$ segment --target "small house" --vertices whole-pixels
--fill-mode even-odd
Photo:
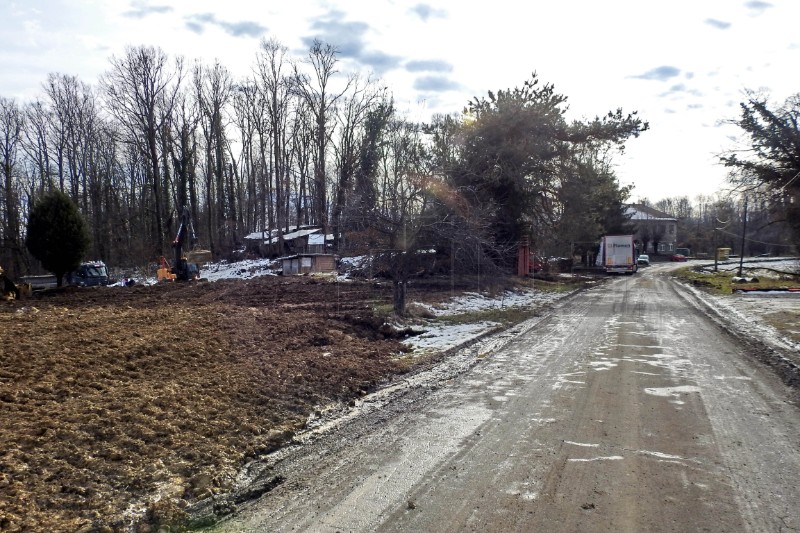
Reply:
[[[330,273],[336,271],[336,256],[332,254],[316,253],[303,253],[282,258],[282,269],[284,275],[294,275],[316,273]]]

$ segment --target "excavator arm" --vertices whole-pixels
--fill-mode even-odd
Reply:
[[[180,222],[176,236],[172,243],[174,254],[174,260],[172,272],[177,280],[184,281],[199,278],[199,272],[196,265],[189,263],[184,252],[184,247],[190,247],[194,245],[197,240],[192,223],[190,213],[188,208],[183,206]]]
[[[189,252],[197,240],[191,219],[190,213],[188,207],[183,207],[177,232],[172,244],[173,250],[173,263],[170,267],[169,261],[165,257],[161,257],[157,276],[159,281],[184,281],[200,279],[200,273],[199,268],[195,260],[190,260],[187,256],[194,254],[198,252]]]

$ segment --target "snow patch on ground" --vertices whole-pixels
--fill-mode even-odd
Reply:
[[[438,318],[494,309],[527,308],[539,308],[556,301],[569,294],[538,291],[535,289],[529,290],[507,291],[494,297],[473,292],[464,293],[438,305],[418,303],[413,304],[425,309]],[[404,342],[415,353],[445,350],[473,340],[499,327],[498,322],[486,321],[462,324],[451,324],[433,321],[426,322],[413,327],[426,330],[424,334],[407,338]]]
[[[618,460],[622,460],[625,458],[622,456],[604,456],[606,457],[584,458],[569,458],[567,462],[588,462],[601,461]]]
[[[564,294],[538,291],[534,289],[529,291],[507,291],[496,296],[490,296],[473,292],[467,292],[453,298],[448,302],[434,306],[423,304],[417,304],[427,309],[436,316],[444,316],[482,310],[522,307],[528,307],[534,305],[540,305],[554,301],[564,296]]]
[[[267,275],[276,275],[276,272],[271,268],[275,261],[266,259],[259,259],[255,260],[245,260],[231,263],[223,261],[223,262],[200,266],[201,276],[209,281],[215,281],[223,279],[250,279],[256,277]]]
[[[720,320],[740,335],[751,338],[771,350],[771,357],[790,368],[798,368],[800,344],[788,336],[797,333],[790,329],[792,317],[800,317],[800,293],[788,292],[736,293],[732,295],[720,295],[710,294],[689,284],[682,284],[689,293],[691,300],[701,302],[705,312],[715,320]],[[799,272],[798,258],[749,259],[742,264],[746,276],[777,278],[776,271],[788,273]],[[777,328],[770,324],[770,317],[783,312],[787,318],[786,327]],[[739,261],[717,264],[717,269],[738,272]],[[714,262],[695,265],[693,269],[711,274],[714,270]]]
[[[408,346],[414,350],[422,351],[437,350],[460,344],[476,338],[499,325],[494,322],[481,322],[471,324],[451,325],[431,323],[423,326],[426,331],[421,335],[408,338],[403,342]]]
[[[762,340],[766,343],[785,350],[796,351],[800,350],[800,345],[789,338],[767,322],[765,316],[782,311],[800,314],[800,293],[777,293],[773,292],[753,293],[738,293],[731,296],[721,296],[708,294],[693,287],[689,287],[694,297],[701,300],[735,325],[737,330],[751,337]],[[793,273],[798,271],[798,258],[784,258],[776,260],[749,260],[744,262],[742,266],[748,269],[747,276],[776,277],[775,271]],[[738,272],[739,265],[738,261],[718,265],[718,270],[722,270]],[[703,271],[713,272],[714,264],[702,264]],[[761,266],[772,270],[757,270]]]

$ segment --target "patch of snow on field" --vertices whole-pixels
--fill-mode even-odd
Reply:
[[[473,292],[454,297],[450,301],[434,306],[418,303],[414,304],[426,309],[436,317],[443,317],[494,309],[522,308],[529,307],[538,308],[564,297],[565,293],[542,292],[534,290],[506,291],[502,294],[492,297]],[[427,322],[415,327],[415,329],[425,329],[425,334],[410,337],[402,342],[415,351],[444,350],[472,340],[499,327],[498,322],[482,321],[477,323],[451,324],[436,322]]]
[[[719,296],[710,294],[693,287],[688,287],[694,296],[736,325],[738,330],[756,339],[760,339],[766,344],[795,351],[800,350],[800,345],[787,337],[767,322],[766,317],[771,314],[783,311],[800,314],[800,293],[778,292],[769,292],[741,293]],[[784,272],[788,274],[798,272],[798,258],[776,258],[772,259],[746,259],[741,266],[747,270],[747,276],[764,277],[778,277],[775,271]],[[738,272],[739,262],[732,260],[718,265],[718,270]],[[714,263],[705,263],[699,266],[702,271],[712,273],[714,268]]]
[[[256,260],[244,260],[231,263],[223,262],[201,266],[201,277],[210,281],[215,281],[223,279],[249,279],[260,276],[276,274],[271,267],[274,261],[266,259],[258,259]]]
[[[448,302],[434,306],[420,304],[436,316],[447,316],[458,314],[491,309],[516,308],[542,305],[560,299],[565,294],[530,290],[528,291],[506,291],[502,294],[495,296],[489,296],[473,292],[468,292],[453,298]]]
[[[421,335],[410,337],[402,342],[416,351],[426,351],[431,350],[436,351],[458,345],[478,337],[497,326],[498,324],[494,322],[481,322],[469,324],[451,325],[433,323],[423,326],[426,331]]]
[[[800,350],[800,345],[787,337],[767,322],[766,317],[770,314],[782,311],[800,314],[800,293],[778,292],[739,293],[732,295],[718,296],[709,294],[690,286],[695,297],[702,300],[710,307],[736,325],[737,329],[755,338],[762,339],[765,343],[775,345],[783,349]],[[745,260],[742,266],[747,270],[748,276],[777,277],[776,271],[790,273],[798,271],[798,258],[781,258],[772,260]],[[740,263],[732,261],[718,265],[718,270],[737,271]],[[703,271],[713,272],[714,264],[701,264]],[[766,267],[759,271],[758,267]]]
[[[763,276],[778,277],[776,271],[785,273],[789,275],[793,275],[797,274],[800,267],[800,263],[797,258],[750,258],[742,261],[741,266],[743,270],[743,275],[746,270],[748,276]],[[741,263],[737,259],[718,263],[717,268],[719,271],[730,272],[738,272]],[[708,272],[713,271],[714,263],[702,264],[703,269]]]

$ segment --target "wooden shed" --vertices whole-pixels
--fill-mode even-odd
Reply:
[[[265,257],[270,257],[294,254],[310,254],[314,253],[325,254],[333,239],[333,235],[326,235],[321,233],[321,228],[314,226],[303,226],[299,227],[291,226],[291,231],[282,232],[278,230],[255,232],[244,237],[249,250],[256,252]],[[279,247],[280,240],[284,246]]]
[[[293,275],[313,273],[328,273],[336,271],[336,256],[332,254],[324,254],[306,253],[282,258],[282,267],[284,275]]]

